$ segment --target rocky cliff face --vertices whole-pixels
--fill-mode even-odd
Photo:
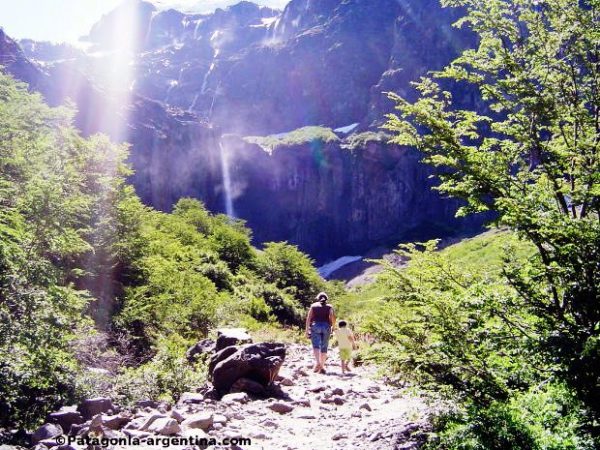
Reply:
[[[236,214],[246,219],[258,241],[275,240],[288,240],[301,244],[302,248],[319,260],[327,260],[332,255],[361,254],[376,245],[391,245],[403,240],[448,235],[451,231],[475,224],[452,218],[458,203],[442,199],[429,188],[435,183],[429,177],[431,170],[419,162],[420,156],[416,150],[386,144],[384,138],[368,133],[360,145],[351,139],[336,139],[329,142],[314,140],[303,143],[280,144],[268,150],[256,144],[249,144],[234,136],[225,137],[223,146],[231,163],[233,206]]]
[[[201,198],[211,210],[228,212],[246,220],[253,229],[256,241],[289,240],[320,260],[360,253],[375,245],[460,232],[479,226],[476,220],[459,221],[453,218],[457,202],[444,200],[431,191],[430,169],[419,162],[419,154],[413,150],[387,145],[377,129],[392,106],[384,92],[392,90],[411,97],[410,82],[430,70],[439,69],[469,44],[472,38],[450,27],[458,13],[442,10],[437,0],[292,0],[282,12],[245,2],[211,14],[186,14],[173,10],[161,11],[141,0],[125,0],[124,4],[95,25],[87,38],[90,48],[86,53],[69,47],[23,41],[24,52],[6,37],[0,54],[18,55],[11,71],[44,93],[53,105],[71,98],[79,109],[77,124],[85,133],[108,132],[114,139],[132,142],[131,162],[136,172],[132,180],[144,201],[158,208],[168,210],[181,195]],[[326,127],[328,136],[286,140],[284,132],[318,124]],[[259,139],[244,139],[248,136],[272,136],[265,139],[277,145],[258,145]],[[129,40],[125,50],[116,44],[115,35]],[[467,103],[471,101],[468,93],[454,92]],[[123,28],[123,17],[129,17],[129,27]],[[43,69],[25,57],[43,62]],[[333,128],[356,124],[333,133]],[[114,74],[129,74],[120,81]]]

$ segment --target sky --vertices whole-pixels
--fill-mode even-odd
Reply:
[[[16,39],[29,38],[41,41],[63,42],[76,43],[80,37],[87,34],[94,23],[98,21],[102,15],[110,11],[123,0],[0,0],[0,25],[8,35]],[[219,7],[225,7],[238,2],[240,0],[152,0],[161,7],[173,7],[177,9],[198,12],[210,12]],[[288,0],[255,0],[255,3],[281,8],[286,4]]]

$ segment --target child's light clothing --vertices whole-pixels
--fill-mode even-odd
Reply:
[[[340,359],[344,361],[349,361],[351,358],[351,354],[353,346],[350,337],[352,336],[352,332],[349,328],[343,327],[345,328],[339,328],[335,331],[335,335],[337,340],[340,353]]]

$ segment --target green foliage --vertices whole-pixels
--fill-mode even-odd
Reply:
[[[191,342],[183,339],[176,334],[171,334],[169,338],[161,337],[157,342],[157,353],[150,361],[138,367],[125,369],[117,378],[113,387],[112,396],[122,404],[132,406],[138,401],[150,399],[164,400],[170,402],[176,402],[183,393],[202,384],[206,378],[206,365],[204,360],[191,364],[185,359],[185,353]]]
[[[387,143],[391,139],[391,135],[382,131],[368,131],[360,133],[354,133],[345,138],[343,144],[340,146],[343,148],[354,152],[358,150],[365,149],[369,143],[373,142],[378,143]]]
[[[24,427],[32,424],[52,408],[73,400],[76,392],[75,375],[78,365],[69,348],[70,342],[86,321],[83,314],[90,302],[86,281],[98,275],[114,251],[111,242],[100,241],[99,225],[110,222],[104,210],[114,207],[121,192],[122,178],[127,172],[122,165],[125,150],[110,144],[102,137],[82,140],[71,127],[72,112],[64,109],[52,109],[43,104],[39,96],[27,93],[26,87],[0,74],[0,377],[0,396],[3,400],[0,409],[0,426]],[[98,264],[91,267],[87,264],[94,257]]]
[[[300,323],[301,313],[295,294],[311,292],[320,281],[309,259],[294,249],[277,260],[290,270],[285,280],[279,280],[277,274],[264,277],[256,269],[256,251],[251,245],[251,234],[242,222],[210,214],[198,200],[181,199],[169,215],[144,206],[124,179],[131,172],[123,165],[127,148],[113,145],[104,135],[82,139],[72,127],[73,111],[48,108],[38,95],[28,94],[25,86],[0,74],[0,379],[0,429],[33,428],[49,411],[64,404],[76,402],[82,395],[112,395],[129,402],[142,398],[177,398],[181,393],[201,384],[206,375],[202,365],[193,368],[184,359],[185,348],[220,324],[252,320],[255,327]],[[107,339],[98,349],[90,328],[95,325]],[[87,369],[91,367],[109,367],[111,379]]]
[[[241,265],[253,265],[254,251],[250,243],[251,235],[249,229],[245,228],[242,221],[231,222],[227,216],[217,216],[213,222],[210,239],[211,243],[221,260],[225,261],[232,271],[237,271]]]
[[[538,2],[519,0],[446,0],[444,5],[464,7],[467,15],[458,23],[475,31],[480,36],[477,48],[466,51],[445,69],[415,84],[422,97],[412,104],[396,95],[398,114],[389,116],[387,128],[396,134],[395,143],[415,146],[425,153],[427,163],[442,167],[440,191],[468,201],[461,213],[495,210],[500,223],[515,230],[536,248],[537,256],[526,264],[503,267],[512,291],[501,294],[519,307],[518,316],[503,317],[500,310],[490,310],[490,319],[502,320],[514,337],[507,337],[507,347],[525,348],[516,344],[523,324],[530,324],[524,331],[536,337],[525,342],[542,357],[548,372],[568,383],[588,409],[591,427],[600,419],[600,397],[596,395],[600,381],[600,253],[600,133],[598,125],[599,60],[597,56],[599,3],[595,1],[546,0]],[[443,79],[468,84],[478,90],[487,113],[454,108],[451,94],[444,91],[435,79]]]
[[[280,243],[269,242],[265,244],[263,251],[257,256],[257,272],[269,283],[275,284],[279,289],[283,289],[296,299],[302,307],[307,307],[313,302],[317,293],[325,289],[325,284],[314,267],[312,261],[295,246],[284,242]]]
[[[309,126],[301,128],[289,132],[276,135],[264,136],[249,136],[244,138],[245,142],[258,145],[270,153],[278,147],[288,147],[301,145],[309,143],[320,143],[325,144],[340,141],[339,137],[329,128],[318,126]]]
[[[548,384],[515,394],[508,402],[495,402],[486,408],[471,407],[467,414],[448,414],[438,419],[438,426],[444,430],[440,435],[440,442],[429,447],[456,450],[513,449],[518,450],[532,449],[555,450],[590,450],[595,448],[593,440],[582,432],[581,425],[584,420],[584,413],[580,408],[580,404],[569,389],[559,384]]]

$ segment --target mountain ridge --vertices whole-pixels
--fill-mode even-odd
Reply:
[[[420,163],[419,153],[388,144],[377,128],[393,108],[384,91],[393,91],[410,96],[410,81],[432,69],[439,69],[470,41],[460,30],[448,38],[454,13],[442,10],[435,0],[399,3],[389,0],[370,2],[326,0],[311,2],[292,0],[282,12],[244,1],[211,14],[187,14],[172,10],[158,11],[147,3],[137,1],[125,11],[137,17],[132,31],[118,28],[118,10],[95,24],[90,35],[93,52],[85,52],[24,40],[23,55],[43,65],[47,87],[40,89],[55,106],[70,97],[78,107],[77,126],[86,134],[104,131],[116,140],[132,143],[130,161],[136,173],[130,178],[144,202],[165,211],[185,195],[201,199],[211,211],[228,212],[232,204],[237,216],[247,221],[258,243],[288,239],[322,263],[343,255],[363,253],[380,245],[393,245],[402,240],[440,237],[479,229],[482,218],[454,219],[459,201],[442,199],[432,191],[434,171]],[[314,135],[269,156],[260,147],[244,141],[245,137],[284,134],[307,127],[343,128],[353,124],[349,132],[337,132],[338,142],[326,142]],[[133,38],[126,48],[118,51],[111,46],[128,36]]]

